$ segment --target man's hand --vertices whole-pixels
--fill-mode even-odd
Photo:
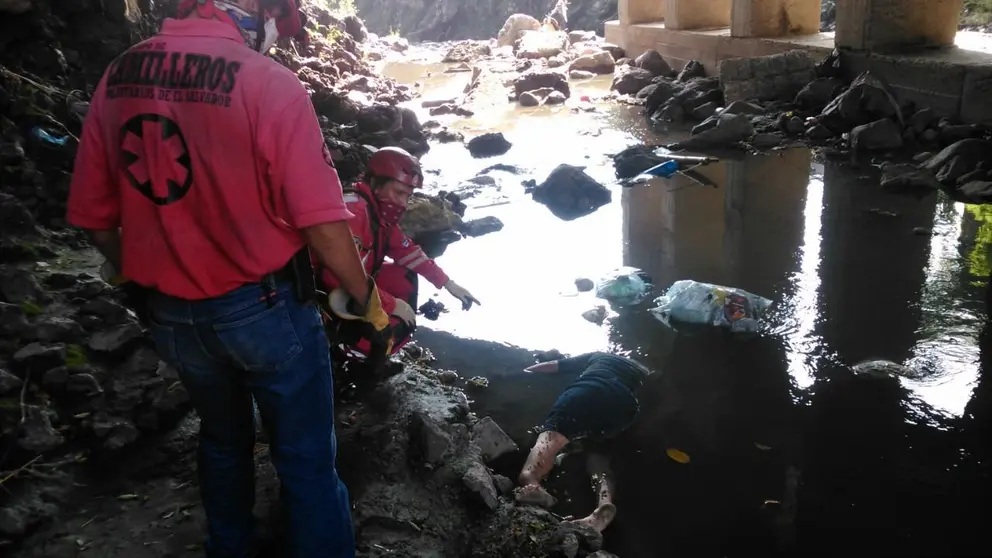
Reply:
[[[394,300],[396,305],[392,315],[398,317],[409,326],[414,326],[416,321],[416,314],[413,308],[405,301],[398,298]]]
[[[340,282],[345,291],[361,304],[370,297],[369,283],[368,278],[354,242],[351,230],[346,221],[336,221],[306,228],[301,231],[305,240],[313,250],[321,264],[332,272]],[[364,308],[358,315],[365,315]]]
[[[454,282],[453,280],[449,280],[444,288],[454,297],[461,301],[463,310],[467,310],[470,309],[473,303],[477,304],[481,306],[481,304],[468,290]]]
[[[380,296],[373,278],[369,277],[367,285],[369,296],[364,302],[357,300],[346,292],[344,288],[335,289],[328,297],[328,303],[332,312],[340,318],[348,320],[360,320],[366,322],[371,330],[370,335],[373,341],[373,346],[376,352],[380,352],[378,347],[384,347],[384,355],[368,355],[378,357],[390,355],[392,350],[392,329],[390,325],[388,314],[383,310]]]

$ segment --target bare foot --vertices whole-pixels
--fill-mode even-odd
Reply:
[[[530,484],[515,490],[515,499],[517,503],[524,504],[535,505],[543,508],[548,509],[554,506],[556,501],[543,487],[537,484]]]
[[[600,506],[590,515],[582,519],[570,521],[573,523],[583,524],[601,533],[605,530],[608,525],[612,522],[616,514],[616,508],[611,502]]]

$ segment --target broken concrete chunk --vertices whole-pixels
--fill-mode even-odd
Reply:
[[[472,429],[472,440],[482,451],[483,459],[487,462],[491,461],[507,453],[517,451],[518,447],[514,441],[495,423],[492,418],[487,416],[478,422]]]
[[[443,462],[443,458],[447,454],[452,442],[450,434],[436,421],[424,412],[417,412],[411,417],[412,438],[416,441],[425,462],[435,464]]]
[[[462,480],[466,488],[491,510],[495,510],[498,503],[498,497],[491,474],[485,466],[480,463],[474,463],[463,476]]]
[[[514,487],[513,481],[509,478],[503,475],[494,474],[492,476],[494,484],[500,494],[504,496],[509,496],[512,494]]]

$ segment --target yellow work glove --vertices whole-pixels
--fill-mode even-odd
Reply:
[[[333,313],[340,318],[350,320],[359,320],[367,322],[370,327],[375,355],[368,355],[372,357],[379,357],[379,346],[384,346],[384,356],[389,356],[392,351],[392,330],[388,314],[383,310],[380,296],[374,280],[371,276],[368,280],[369,284],[369,296],[364,308],[364,312],[356,308],[357,302],[341,288],[335,289],[329,296],[329,305]]]

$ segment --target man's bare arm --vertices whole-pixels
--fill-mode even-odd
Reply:
[[[121,250],[121,238],[118,228],[107,230],[88,230],[87,232],[91,242],[97,249],[114,267],[118,273],[122,273]]]
[[[335,221],[306,228],[302,230],[303,237],[316,254],[319,261],[339,279],[343,288],[364,308],[370,293],[367,275],[354,242],[352,233],[347,221]]]
[[[525,372],[530,373],[554,373],[558,372],[558,361],[550,361],[533,365],[524,369]]]

